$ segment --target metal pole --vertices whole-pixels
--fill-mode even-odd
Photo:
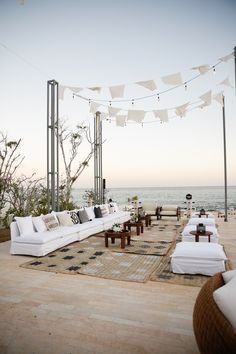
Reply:
[[[236,93],[236,47],[234,47],[234,57],[235,71],[235,95]]]
[[[225,216],[224,221],[226,222],[228,221],[227,202],[227,168],[226,151],[226,133],[225,116],[225,98],[223,94],[222,96],[222,100],[223,104],[222,107],[223,125],[223,135],[224,153],[224,183],[225,201]]]

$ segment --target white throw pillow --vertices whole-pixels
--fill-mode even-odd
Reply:
[[[28,235],[34,233],[35,233],[33,226],[32,217],[33,216],[28,216],[26,217],[15,217],[16,222],[20,232],[21,237],[23,235]]]
[[[54,230],[59,227],[59,224],[57,219],[55,215],[51,214],[46,214],[48,215],[43,215],[42,218],[48,230],[50,231]]]
[[[42,218],[42,215],[35,217],[32,218],[33,222],[33,224],[37,232],[43,232],[47,231],[47,228]]]
[[[94,207],[90,206],[92,207],[85,207],[85,209],[87,213],[88,217],[91,221],[95,219]]]
[[[66,213],[59,213],[58,212],[57,217],[59,221],[59,224],[62,226],[70,226],[74,225],[74,224],[71,218],[70,214]]]
[[[235,299],[236,289],[236,277],[233,277],[227,284],[219,288],[213,292],[213,297],[216,303],[222,312],[234,328],[234,331],[236,331],[236,303]]]
[[[229,281],[235,277],[236,277],[236,269],[234,270],[232,270],[222,273],[223,278],[225,283],[228,283]]]

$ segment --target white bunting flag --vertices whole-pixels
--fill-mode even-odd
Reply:
[[[166,109],[162,109],[164,110],[154,110],[153,112],[155,117],[160,119],[163,122],[168,122],[168,110]]]
[[[136,123],[141,123],[145,116],[145,111],[141,110],[129,110],[128,113],[128,120],[132,120],[138,122]]]
[[[117,86],[113,86],[109,87],[110,93],[112,98],[115,99],[113,98],[118,98],[123,97],[125,85],[121,85]]]
[[[156,90],[157,88],[155,82],[152,80],[148,80],[150,81],[142,81],[136,82],[136,84],[144,87],[152,91]]]
[[[214,99],[223,106],[223,92],[225,91],[222,91],[217,94],[213,96]]]
[[[64,93],[67,87],[65,86],[59,85],[59,89],[58,96],[59,94],[59,99],[64,100]]]
[[[104,120],[108,118],[109,116],[109,114],[104,112],[101,112],[100,117],[103,121]]]
[[[82,88],[78,87],[67,86],[67,88],[71,90],[72,92],[77,93],[78,93],[83,90]]]
[[[233,58],[233,53],[231,53],[227,55],[218,59],[221,61],[226,62],[232,58]]]
[[[95,91],[99,93],[100,93],[102,88],[100,87],[88,87],[89,90]]]
[[[177,107],[176,107],[175,111],[176,115],[181,117],[185,117],[188,105],[190,104],[188,103],[182,105]]]
[[[112,107],[108,107],[108,112],[110,117],[114,117],[119,113],[121,109],[119,108]]]
[[[96,113],[97,112],[99,107],[100,107],[100,104],[99,104],[95,102],[91,102],[90,105],[90,112],[92,113]]]
[[[116,126],[123,127],[125,126],[125,124],[127,116],[123,115],[120,115],[116,116]]]
[[[198,70],[200,74],[204,74],[210,70],[210,69],[209,65],[199,65],[201,66],[193,67],[192,70]]]
[[[170,85],[179,85],[183,84],[183,82],[182,78],[181,73],[177,73],[173,74],[170,75],[166,76],[165,76],[161,78],[164,83]]]
[[[212,100],[212,91],[210,90],[208,91],[204,94],[198,97],[200,98],[200,99],[204,101],[205,105],[210,105]]]
[[[227,78],[225,79],[218,84],[219,85],[223,85],[233,88],[233,85],[230,83],[229,78]]]

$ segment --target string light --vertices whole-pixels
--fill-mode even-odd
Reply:
[[[185,81],[185,85],[184,88],[185,86],[185,91],[187,91],[187,83]]]
[[[132,105],[134,105],[134,99],[132,99]]]

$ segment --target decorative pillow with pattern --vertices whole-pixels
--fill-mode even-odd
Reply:
[[[58,212],[57,217],[61,226],[70,226],[74,225],[74,224],[69,213],[59,213]]]
[[[109,215],[109,210],[107,206],[105,205],[101,205],[100,207],[102,215],[102,217],[107,216],[105,215]]]
[[[72,222],[75,224],[79,224],[80,222],[79,216],[77,212],[75,211],[71,211],[69,212]]]
[[[58,220],[57,220],[56,216],[51,214],[46,214],[48,215],[43,215],[42,218],[47,228],[47,230],[51,231],[57,229],[59,226]]]

